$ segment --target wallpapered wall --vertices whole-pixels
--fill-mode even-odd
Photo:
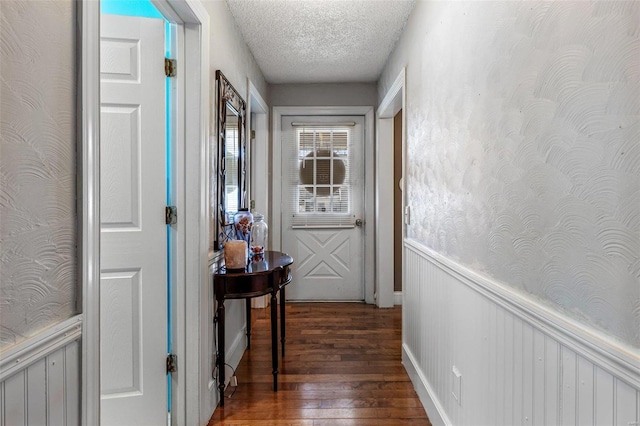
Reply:
[[[407,234],[431,248],[633,346],[640,346],[640,1],[557,2],[422,2],[417,3],[401,41],[387,63],[379,84],[380,101],[404,65],[407,70],[407,187],[412,221]]]
[[[4,349],[33,335],[43,328],[67,319],[75,313],[76,283],[76,173],[75,98],[76,94],[74,52],[74,2],[70,0],[0,2],[0,136],[0,349]]]

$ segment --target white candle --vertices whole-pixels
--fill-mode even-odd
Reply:
[[[224,254],[225,264],[227,269],[243,269],[246,267],[248,255],[248,249],[246,241],[238,240],[230,240],[225,243],[224,250]]]

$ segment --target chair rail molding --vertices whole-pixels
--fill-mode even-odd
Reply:
[[[17,372],[42,359],[48,355],[65,346],[70,342],[81,339],[82,333],[82,315],[77,315],[62,322],[11,348],[2,353],[0,360],[0,383]]]

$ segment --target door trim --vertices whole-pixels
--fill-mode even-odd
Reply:
[[[207,348],[199,335],[210,325],[206,313],[208,221],[206,212],[208,187],[207,172],[209,121],[209,15],[199,0],[152,0],[169,21],[183,25],[184,30],[183,57],[179,62],[184,63],[184,71],[177,75],[178,111],[183,120],[178,122],[177,136],[184,138],[184,143],[177,143],[176,151],[175,198],[180,213],[177,228],[174,291],[174,344],[178,358],[178,372],[172,384],[173,406],[172,424],[199,424],[210,416],[206,394],[207,384],[205,372],[207,368]],[[100,4],[96,1],[84,0],[78,3],[80,56],[77,63],[81,68],[81,80],[78,104],[82,112],[81,127],[78,132],[81,139],[78,172],[82,177],[82,185],[79,189],[78,211],[82,212],[80,229],[82,306],[82,424],[100,424],[100,306],[99,291],[100,269],[100,169],[99,146],[100,122]],[[187,351],[186,347],[199,347],[198,351]],[[200,191],[186,191],[194,186]]]
[[[378,108],[376,121],[377,133],[375,148],[377,153],[376,162],[376,211],[377,215],[376,230],[376,282],[377,306],[382,307],[392,307],[394,303],[394,268],[398,267],[402,269],[403,265],[394,265],[393,240],[393,226],[381,226],[381,224],[393,223],[394,215],[393,203],[382,203],[381,200],[393,199],[394,188],[393,167],[393,144],[393,118],[402,109],[402,198],[403,212],[406,205],[406,183],[405,175],[406,153],[406,117],[405,68],[403,68],[384,97]],[[402,239],[406,236],[406,222],[403,220]]]
[[[249,138],[249,154],[248,158],[250,166],[249,192],[251,200],[255,202],[255,209],[264,214],[269,229],[272,229],[271,218],[270,196],[272,183],[270,165],[271,152],[269,144],[269,106],[251,80],[247,77],[247,107],[246,134],[250,136],[252,126],[255,131],[255,139]],[[269,305],[270,295],[250,299],[252,308],[264,308]],[[269,241],[266,247],[272,247]],[[270,240],[273,236],[267,235]],[[267,159],[266,163],[261,159]]]
[[[364,141],[365,145],[364,154],[365,179],[364,222],[370,226],[365,226],[364,245],[364,288],[365,302],[369,304],[374,303],[375,258],[374,246],[375,238],[375,226],[376,220],[374,199],[375,195],[374,188],[370,183],[374,181],[374,108],[369,106],[328,106],[324,107],[273,107],[272,127],[273,131],[272,150],[272,173],[275,175],[282,165],[282,160],[280,155],[282,144],[282,117],[292,115],[326,116],[339,115],[364,116]],[[272,185],[272,216],[271,220],[272,234],[272,246],[274,250],[280,250],[282,245],[282,196],[281,185]]]
[[[78,168],[78,175],[82,175],[82,185],[79,189],[78,211],[82,213],[80,229],[81,261],[82,315],[83,319],[82,338],[82,359],[81,382],[82,392],[81,410],[82,424],[100,424],[100,296],[99,291],[100,269],[100,173],[99,143],[100,127],[100,37],[99,33],[100,11],[100,3],[86,0],[78,3],[81,26],[81,58],[77,61],[81,67],[81,81],[79,105],[82,116],[82,127],[79,131],[81,139]]]

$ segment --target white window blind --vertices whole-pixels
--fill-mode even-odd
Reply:
[[[226,211],[230,213],[234,213],[238,211],[238,198],[239,184],[238,179],[239,147],[237,121],[234,124],[232,120],[227,126],[226,130],[225,145],[226,152],[225,157],[225,197]]]
[[[351,128],[344,125],[309,126],[303,125],[294,129],[296,153],[290,157],[292,162],[290,169],[291,173],[289,177],[291,196],[292,228],[318,228],[355,227],[355,217],[352,211],[352,192],[350,175],[352,132]]]

